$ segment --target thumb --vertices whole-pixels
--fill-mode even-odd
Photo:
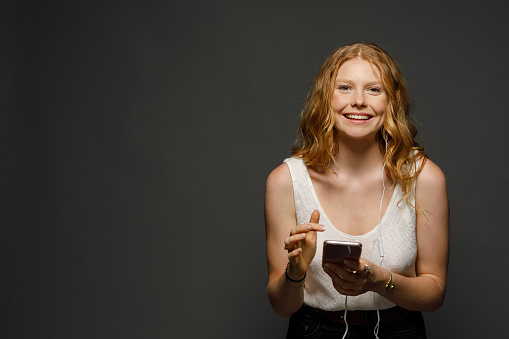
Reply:
[[[319,211],[318,210],[314,210],[312,214],[310,219],[310,223],[319,223],[320,215]]]

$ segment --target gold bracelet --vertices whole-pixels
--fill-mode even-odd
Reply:
[[[393,289],[394,289],[394,284],[393,286],[392,281],[393,277],[391,271],[390,273],[390,278],[389,280],[384,287],[385,289],[385,291],[381,294],[383,295],[387,293]]]

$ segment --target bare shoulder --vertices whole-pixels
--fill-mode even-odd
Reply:
[[[416,180],[415,196],[417,205],[418,205],[425,210],[445,220],[448,213],[448,195],[447,191],[446,178],[440,167],[430,160],[428,158],[423,167]]]
[[[423,187],[446,188],[446,180],[445,176],[440,167],[428,158],[425,162],[421,171],[418,176],[416,180],[416,187]]]
[[[265,210],[266,222],[267,226],[280,224],[282,220],[292,217],[291,219],[294,223],[295,208],[294,204],[293,187],[292,180],[289,167],[285,162],[273,170],[269,175],[266,183]]]
[[[267,193],[279,192],[283,193],[284,192],[288,193],[293,191],[292,182],[290,171],[286,163],[282,163],[282,164],[275,168],[269,175],[267,179],[266,185],[266,189]]]

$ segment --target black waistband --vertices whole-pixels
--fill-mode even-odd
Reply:
[[[378,317],[376,310],[370,310],[366,311],[347,311],[347,321],[349,325],[373,325],[377,323]],[[314,308],[304,304],[300,310],[316,317],[327,317],[331,320],[345,324],[344,319],[344,311],[326,311],[316,308]],[[380,310],[380,323],[385,323],[398,321],[404,319],[410,312],[398,306],[383,310]]]

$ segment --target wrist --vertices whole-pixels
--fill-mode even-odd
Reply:
[[[373,291],[381,295],[382,295],[388,292],[387,288],[392,286],[392,273],[389,271],[385,269],[379,268],[379,273],[375,279],[374,284],[375,288],[373,288]],[[389,286],[388,285],[389,282]]]
[[[295,272],[294,269],[293,270],[290,262],[289,262],[286,267],[285,270],[285,276],[288,281],[295,283],[301,283],[305,280],[306,274],[305,272],[300,274]]]
[[[390,273],[390,277],[386,284],[384,286],[384,292],[381,294],[383,295],[389,292],[393,289],[394,289],[393,280],[393,276],[391,272]]]

